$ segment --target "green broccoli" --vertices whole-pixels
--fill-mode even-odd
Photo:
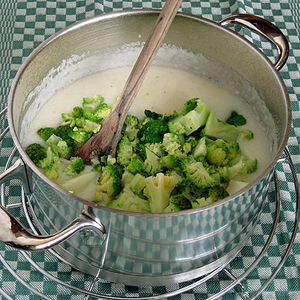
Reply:
[[[169,198],[169,206],[163,211],[166,212],[173,212],[185,210],[193,208],[192,207],[192,205],[189,199],[182,195],[178,194],[176,195],[174,195]]]
[[[84,121],[81,127],[83,127],[83,130],[86,132],[91,133],[89,132],[95,133],[99,132],[99,131],[101,127],[101,125],[95,122],[91,121],[88,119],[84,119]],[[79,126],[78,122],[76,125]]]
[[[208,163],[213,165],[218,166],[224,165],[227,163],[226,160],[226,151],[225,153],[224,149],[217,147],[217,145],[215,144],[210,144],[207,148],[207,153],[206,158]],[[225,161],[226,163],[224,163]]]
[[[187,139],[184,139],[183,148],[184,152],[187,154],[191,152],[196,146],[198,144],[198,140],[194,137],[193,136],[189,136]]]
[[[212,198],[208,197],[208,198],[203,197],[198,199],[197,199],[193,202],[192,203],[192,208],[198,208],[206,206],[215,202]]]
[[[72,113],[73,117],[75,118],[79,118],[83,117],[84,111],[82,107],[77,106],[73,108]]]
[[[74,140],[69,136],[69,132],[73,131],[72,130],[68,124],[64,124],[57,126],[54,132],[55,135],[59,137],[67,143],[69,147],[74,147]]]
[[[156,155],[160,157],[164,156],[165,154],[165,152],[163,148],[163,144],[161,143],[147,143],[143,145],[144,147],[149,149],[151,151]]]
[[[69,147],[67,143],[59,137],[54,134],[52,134],[48,139],[46,142],[47,145],[50,146],[53,152],[60,157],[67,159],[70,158],[74,151],[73,147]]]
[[[164,150],[169,154],[179,158],[180,159],[182,159],[186,157],[187,156],[182,146],[180,136],[176,134],[172,133],[166,133],[165,135],[164,133],[162,144]]]
[[[186,178],[195,185],[200,188],[205,188],[213,186],[217,183],[217,181],[215,177],[210,175],[206,168],[204,167],[202,162],[198,161],[195,160],[193,156],[188,156],[187,159],[183,160],[182,164],[183,166],[183,171],[186,175]]]
[[[63,171],[65,174],[71,177],[77,176],[80,172],[84,170],[85,166],[84,160],[80,157],[71,157],[70,160],[70,162]]]
[[[100,160],[102,164],[103,163],[105,165],[112,164],[112,165],[116,163],[116,158],[111,156],[112,155],[109,155],[105,156],[101,156]]]
[[[130,162],[129,163],[125,168],[125,170],[126,170],[132,173],[132,174],[143,173],[144,167],[145,167],[144,162],[139,155],[138,155],[134,153],[131,158]]]
[[[127,115],[125,119],[124,124],[122,130],[122,134],[127,136],[130,141],[132,141],[136,139],[137,137],[137,133],[139,129],[138,130],[139,121],[137,117],[131,115]]]
[[[159,160],[159,159],[160,158],[147,148],[146,149],[146,158],[144,162],[144,172],[145,172],[150,175],[154,175],[162,171],[163,168]]]
[[[159,114],[155,112],[151,111],[147,109],[144,112],[145,116],[150,119],[156,120],[160,120],[159,119],[161,120],[165,118],[164,117],[162,114]]]
[[[211,111],[207,119],[207,121],[203,130],[202,133],[207,136],[214,139],[222,139],[226,141],[227,142],[234,141],[234,143],[237,139],[240,132],[235,126],[224,122],[217,119],[213,111]]]
[[[197,106],[186,114],[184,115],[180,115],[179,117],[172,120],[168,123],[170,133],[171,132],[177,134],[182,134],[189,135],[204,125],[206,124],[207,118],[209,114],[209,110],[207,106],[203,101],[197,100]]]
[[[169,199],[172,191],[178,182],[175,176],[167,176],[162,173],[158,173],[155,177],[151,176],[146,178],[146,186],[144,190],[144,195],[148,198],[150,202],[151,212],[154,213],[163,213],[166,208],[169,204]]]
[[[223,199],[230,195],[228,193],[226,190],[223,186],[219,185],[215,185],[215,186],[208,188],[208,196],[214,200],[214,201],[218,201]]]
[[[159,158],[159,161],[163,168],[165,168],[169,170],[173,170],[177,168],[179,166],[180,160],[179,158],[173,155],[169,154],[166,155]]]
[[[70,131],[68,132],[70,139],[71,137],[74,141],[74,145],[75,143],[76,148],[80,148],[93,134],[92,132],[88,132],[84,131],[84,129],[76,127],[75,127]]]
[[[61,166],[61,162],[58,156],[54,155],[54,154],[49,146],[47,150],[47,156],[43,159],[38,162],[37,166],[43,169],[44,172],[46,176],[50,179],[54,180],[58,179],[59,174],[58,173],[57,169]]]
[[[125,166],[129,165],[134,153],[133,150],[133,146],[131,140],[130,142],[128,138],[125,134],[120,140],[117,147],[117,163],[123,166]]]
[[[169,131],[168,130],[168,126],[166,122],[162,120],[151,120],[142,125],[142,126],[137,133],[137,136],[142,144],[151,143],[158,143],[162,142],[164,134]]]
[[[146,185],[146,180],[144,176],[138,173],[134,175],[130,183],[130,187],[133,192],[137,195],[139,195],[143,190]],[[123,177],[122,180],[123,182]]]
[[[235,157],[237,158],[233,159],[228,163],[230,167],[233,167],[237,165],[239,166],[243,166],[240,171],[240,174],[244,175],[253,173],[254,172],[257,170],[257,159],[251,159],[248,157],[244,155],[239,156],[241,157]]]
[[[100,123],[102,123],[109,114],[110,114],[111,110],[106,103],[102,103],[98,105],[94,111],[84,111],[84,116],[88,119],[93,122]]]
[[[196,108],[198,105],[199,98],[194,98],[192,99],[191,99],[185,102],[182,109],[181,110],[181,111],[177,114],[182,116],[185,115]]]
[[[42,160],[45,159],[47,156],[47,149],[38,143],[33,143],[29,145],[28,145],[25,150],[26,153],[35,165],[37,165],[41,159]]]
[[[248,141],[254,138],[254,135],[252,131],[248,130],[243,130],[245,131],[241,131],[238,137],[239,139],[243,140]]]
[[[242,126],[246,124],[247,122],[247,121],[244,116],[240,115],[238,112],[234,111],[233,110],[230,116],[226,121],[226,123],[236,126]]]
[[[142,212],[147,213],[151,212],[150,205],[149,201],[140,197],[132,192],[129,185],[125,185],[123,190],[122,191],[108,206],[111,208],[113,208],[126,211],[135,212]]]
[[[45,141],[55,132],[55,128],[51,127],[46,127],[42,128],[39,128],[37,132],[40,137]]]
[[[206,141],[206,137],[202,137],[197,143],[197,144],[193,149],[192,154],[196,159],[199,156],[206,156],[207,152]]]
[[[104,102],[104,98],[103,97],[99,95],[96,95],[92,97],[87,97],[83,98],[82,109],[83,107],[84,112],[90,112],[95,111],[95,110],[98,106]]]
[[[122,189],[122,171],[118,166],[114,165],[107,165],[102,168],[102,173],[99,179],[99,187],[96,192],[94,202],[105,203],[103,204],[107,205],[112,201],[114,197],[120,193]]]

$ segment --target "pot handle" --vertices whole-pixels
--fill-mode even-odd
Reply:
[[[288,57],[289,51],[289,46],[288,42],[286,38],[280,29],[270,22],[260,17],[252,15],[246,14],[236,14],[238,15],[233,15],[226,18],[220,21],[220,25],[224,26],[228,25],[232,23],[238,24],[244,26],[253,31],[264,37],[269,41],[276,47],[278,54],[277,59],[273,66],[278,70],[282,68],[286,61]]]
[[[87,227],[91,227],[97,230],[104,236],[106,235],[106,230],[99,220],[95,218],[89,206],[84,206],[84,209],[81,215],[80,215],[65,228],[55,234],[46,236],[39,236],[31,233],[24,228],[24,226],[19,223],[17,219],[8,212],[4,207],[0,205],[0,241],[1,241],[14,248],[25,250],[44,250],[52,247],[63,241],[78,231]],[[19,158],[12,166],[0,175],[0,185],[9,180],[19,178],[25,185],[27,184],[26,167],[23,161]]]

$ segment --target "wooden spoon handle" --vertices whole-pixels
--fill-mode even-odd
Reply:
[[[157,20],[155,25],[144,46],[129,76],[121,94],[117,102],[109,116],[104,121],[99,132],[91,137],[73,156],[80,156],[88,163],[90,158],[90,154],[95,150],[101,155],[110,155],[115,156],[116,152],[116,148],[119,141],[124,121],[131,106],[137,94],[149,68],[159,49],[173,21],[182,2],[182,0],[167,0]]]

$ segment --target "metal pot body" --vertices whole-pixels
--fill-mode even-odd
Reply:
[[[255,88],[276,121],[276,128],[278,143],[273,159],[267,169],[251,184],[236,195],[204,208],[190,211],[160,215],[143,214],[122,212],[92,204],[68,193],[46,178],[30,161],[23,150],[19,136],[24,115],[34,100],[32,96],[28,102],[28,96],[51,70],[73,55],[93,55],[100,51],[119,47],[147,37],[158,15],[156,11],[127,11],[93,18],[74,25],[52,37],[35,50],[22,67],[13,83],[9,103],[9,123],[14,141],[27,167],[32,192],[29,198],[30,209],[35,226],[43,234],[53,234],[68,225],[88,206],[92,207],[93,215],[106,227],[106,233],[100,235],[92,230],[83,230],[55,247],[55,251],[67,262],[82,271],[95,275],[101,270],[101,277],[110,281],[134,285],[161,285],[193,279],[225,265],[234,257],[245,244],[253,231],[258,220],[270,183],[274,167],[286,144],[290,127],[290,115],[289,100],[280,76],[268,59],[257,49],[244,39],[232,31],[218,24],[201,18],[180,14],[176,17],[165,42],[196,53],[201,53],[239,74]]]

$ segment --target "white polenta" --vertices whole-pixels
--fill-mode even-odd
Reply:
[[[142,117],[143,113],[146,108],[159,113],[171,113],[175,110],[180,110],[185,102],[192,98],[198,98],[206,103],[210,109],[214,111],[217,117],[222,120],[226,120],[234,109],[247,118],[247,124],[241,128],[250,129],[254,134],[254,139],[250,141],[239,141],[242,151],[251,158],[257,158],[258,162],[258,169],[254,174],[250,174],[248,180],[251,180],[262,172],[269,165],[271,156],[270,149],[269,140],[262,124],[255,115],[249,106],[236,95],[209,79],[182,70],[166,67],[152,66],[138,94],[130,111],[131,114]],[[113,104],[120,94],[127,78],[131,70],[131,67],[121,67],[106,70],[84,77],[57,91],[40,110],[30,123],[26,138],[24,140],[25,146],[34,142],[40,142],[40,139],[36,132],[39,128],[48,126],[56,127],[62,122],[61,113],[66,112],[71,112],[72,108],[81,105],[83,97],[90,97],[99,94],[103,96],[107,104]],[[91,199],[91,195],[80,194],[80,196]]]

